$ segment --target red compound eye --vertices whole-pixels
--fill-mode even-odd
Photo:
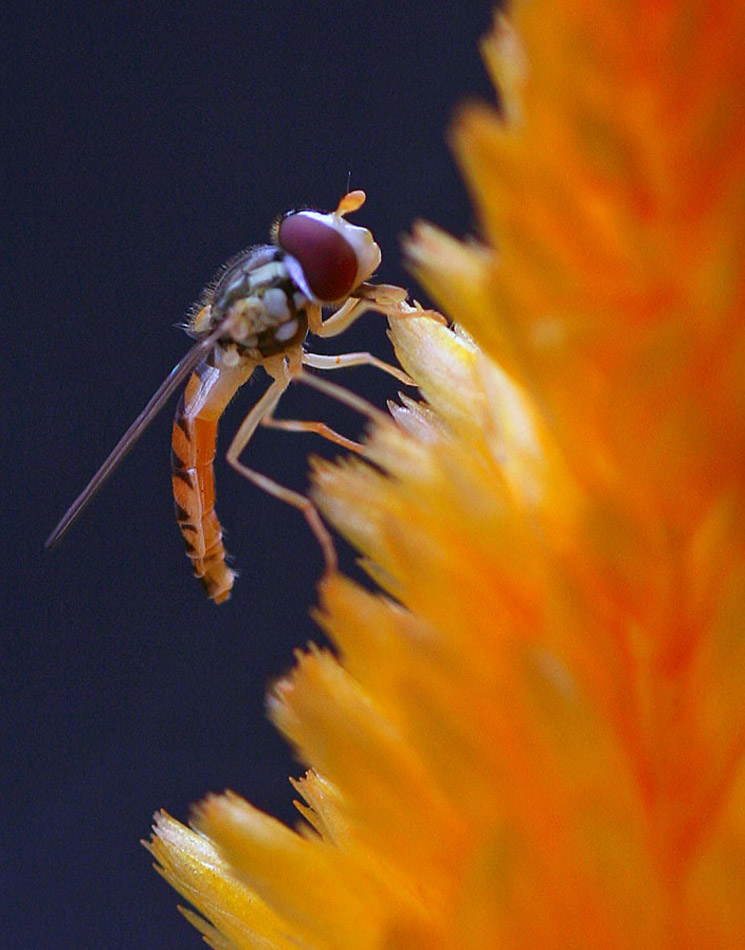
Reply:
[[[310,289],[318,300],[332,302],[347,297],[354,287],[358,269],[358,261],[354,250],[347,240],[333,227],[302,212],[298,212],[289,215],[280,222],[278,240],[280,247],[295,258],[300,264]]]

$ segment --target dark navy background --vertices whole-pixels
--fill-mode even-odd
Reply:
[[[489,0],[324,3],[269,0],[196,4],[108,2],[28,3],[3,11],[0,93],[3,107],[1,206],[3,501],[0,882],[3,947],[199,947],[201,938],[176,914],[177,897],[155,874],[138,840],[148,834],[151,813],[160,806],[183,818],[204,792],[231,787],[285,820],[295,820],[288,777],[300,769],[263,714],[265,685],[290,665],[292,647],[319,636],[307,614],[322,566],[321,553],[299,514],[258,491],[221,463],[217,467],[218,508],[240,576],[230,602],[216,609],[192,578],[173,516],[168,461],[172,407],[165,411],[60,547],[50,555],[41,551],[44,538],[190,342],[174,326],[223,260],[250,243],[264,241],[273,216],[298,204],[333,208],[348,184],[366,189],[369,204],[353,219],[370,227],[384,250],[380,279],[413,286],[400,264],[399,237],[419,215],[461,234],[474,227],[466,195],[445,143],[448,122],[458,101],[492,95],[476,47],[492,18]],[[247,454],[248,463],[302,490],[309,451],[329,452],[317,437],[259,431]],[[362,422],[300,386],[288,393],[280,415],[328,419],[353,436]],[[382,318],[372,316],[324,348],[328,352],[366,348],[388,356]],[[368,368],[333,376],[382,406],[397,384]],[[264,386],[257,381],[239,394],[222,427],[222,446]]]

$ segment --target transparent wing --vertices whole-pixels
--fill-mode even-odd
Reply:
[[[124,434],[110,454],[83,491],[72,504],[45,542],[45,548],[49,549],[56,545],[122,461],[175,391],[194,369],[207,355],[217,340],[225,331],[221,325],[211,334],[192,347],[174,368]]]

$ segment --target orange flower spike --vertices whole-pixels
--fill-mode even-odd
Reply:
[[[488,264],[483,248],[456,247],[476,285],[469,298],[445,261],[454,259],[452,240],[420,228],[410,246],[417,274],[434,294],[536,399],[536,407],[574,475],[582,504],[568,535],[549,537],[567,584],[564,611],[571,602],[582,641],[570,630],[560,649],[608,712],[629,755],[648,814],[650,858],[663,868],[671,902],[697,874],[693,857],[711,841],[718,823],[724,845],[745,740],[742,670],[745,574],[745,355],[742,249],[745,244],[745,107],[738,91],[745,87],[745,4],[640,4],[548,3],[518,4],[515,33],[501,17],[484,53],[504,100],[502,121],[481,105],[466,108],[456,127],[454,141],[488,237],[499,250]],[[734,872],[720,865],[731,893]]]
[[[486,47],[493,72],[509,74],[508,102],[520,95],[524,101],[505,110],[524,116],[518,128],[501,124],[481,106],[465,109],[456,128],[455,146],[477,199],[486,232],[499,249],[499,262],[487,279],[494,304],[462,319],[475,333],[474,318],[480,322],[479,340],[530,385],[547,395],[562,427],[581,422],[581,431],[564,434],[585,441],[588,428],[644,465],[639,482],[659,477],[661,449],[639,456],[640,439],[654,423],[668,441],[683,430],[690,442],[701,438],[701,396],[709,406],[722,386],[731,389],[732,369],[713,359],[725,334],[736,332],[743,290],[739,264],[745,234],[742,187],[745,118],[737,91],[745,80],[742,51],[742,4],[603,5],[538,2],[516,8],[520,34],[531,54],[522,85],[513,77],[516,39],[504,22]],[[585,372],[569,391],[565,384],[566,359],[582,361]],[[723,422],[743,430],[743,414],[730,405]],[[677,404],[683,382],[698,412]],[[681,478],[696,460],[678,451]],[[567,398],[584,404],[583,414],[564,407]],[[506,325],[511,348],[494,334]],[[732,470],[731,454],[721,450],[719,461]],[[688,512],[692,498],[683,492],[679,507]],[[714,447],[706,434],[707,459]],[[684,321],[686,334],[674,331]]]
[[[482,53],[500,94],[501,113],[480,104],[462,109],[452,137],[481,221],[483,242],[461,242],[424,223],[405,242],[412,270],[459,328],[449,329],[425,311],[391,319],[391,337],[402,366],[419,384],[422,402],[404,395],[390,422],[376,423],[361,459],[314,463],[315,497],[322,512],[355,545],[382,593],[370,593],[337,575],[323,585],[319,619],[340,657],[311,648],[273,691],[269,712],[311,770],[296,786],[305,823],[295,834],[232,795],[209,798],[196,815],[201,837],[162,819],[153,848],[165,875],[211,923],[194,919],[213,946],[481,950],[503,947],[687,950],[745,947],[745,97],[745,1],[523,0],[515,5],[514,26],[500,15]]]

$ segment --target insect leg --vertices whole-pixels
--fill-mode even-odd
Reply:
[[[325,559],[327,572],[335,572],[337,565],[337,557],[333,541],[329,532],[326,528],[315,505],[305,496],[277,483],[272,479],[244,465],[239,458],[262,420],[273,411],[290,381],[290,377],[278,377],[245,418],[229,447],[227,453],[227,459],[231,466],[250,481],[268,493],[300,510],[320,545]]]
[[[270,413],[261,420],[261,424],[266,427],[289,432],[305,432],[317,434],[330,441],[352,451],[361,452],[363,448],[359,443],[345,437],[332,429],[325,423],[317,421],[293,420],[284,419],[278,420]]]
[[[357,352],[334,355],[323,355],[304,352],[302,363],[313,368],[325,371],[365,365],[371,366],[389,374],[408,386],[416,386],[415,382],[401,369],[379,359],[369,352]]]
[[[318,376],[305,372],[301,372],[294,377],[295,380],[318,390],[367,417],[372,421],[381,425],[390,424],[392,421],[390,416],[379,410],[371,404],[351,391]]]
[[[400,313],[402,305],[406,299],[407,293],[404,289],[389,285],[364,284],[355,292],[361,296],[350,297],[343,305],[324,321],[310,327],[313,333],[321,337],[332,337],[344,332],[348,327],[368,311],[376,311],[384,315]]]
[[[365,365],[369,365],[388,373],[407,385],[416,385],[412,379],[400,369],[384,362],[367,352],[362,352],[333,355],[322,355],[302,352],[302,364],[324,371]],[[307,432],[317,434],[338,445],[359,453],[363,451],[362,445],[358,442],[349,439],[332,429],[325,423],[318,421],[275,419],[274,407],[261,419],[261,424],[266,427],[291,432]]]

